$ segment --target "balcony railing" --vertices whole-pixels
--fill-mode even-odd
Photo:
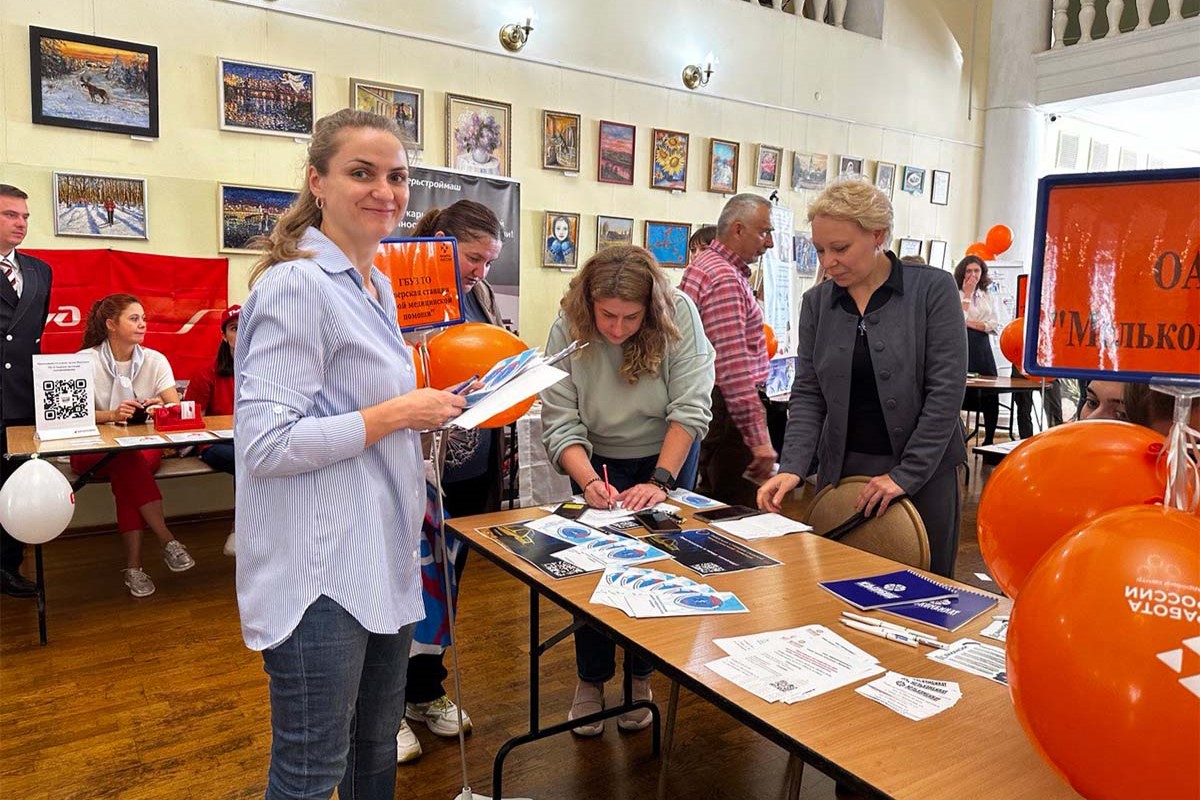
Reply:
[[[816,22],[878,38],[882,36],[883,0],[743,0],[747,2],[811,20]]]
[[[1195,0],[1052,0],[1052,49],[1083,45],[1095,41],[1134,34],[1155,27],[1178,24],[1186,18],[1200,15],[1200,4]]]

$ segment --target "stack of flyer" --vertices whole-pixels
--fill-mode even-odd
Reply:
[[[470,430],[490,418],[529,398],[565,377],[567,373],[553,366],[582,347],[578,342],[573,342],[565,348],[550,356],[542,356],[535,347],[497,362],[480,380],[481,386],[466,395],[467,410],[460,416],[450,421],[450,425]]]
[[[608,566],[647,563],[671,558],[669,554],[647,543],[634,539],[600,531],[575,521],[552,515],[535,520],[478,529],[481,533],[530,563],[546,574],[556,578],[570,577],[600,570]]]
[[[962,693],[957,682],[920,678],[889,671],[883,676],[856,689],[857,693],[877,702],[914,721],[924,720],[952,707],[961,699]]]
[[[655,570],[626,567],[608,567],[601,578],[591,598],[591,602],[617,608],[633,618],[667,617],[716,614],[749,613],[744,604],[732,592],[719,592],[709,586],[684,577]]]
[[[706,663],[708,669],[769,702],[795,703],[885,672],[876,658],[822,625],[812,624],[796,628],[746,636],[713,640],[729,656]]]

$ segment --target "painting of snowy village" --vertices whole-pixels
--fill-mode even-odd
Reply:
[[[219,59],[221,116],[220,129],[294,137],[308,137],[312,134],[314,122],[314,72]]]
[[[258,252],[249,245],[256,237],[269,235],[281,216],[296,200],[299,194],[295,191],[221,184],[219,188],[220,216],[221,220],[220,237],[220,251],[225,252]]]
[[[148,239],[145,179],[60,172],[54,172],[55,235],[107,238]]]
[[[157,47],[36,27],[30,27],[32,117],[34,123],[151,137],[159,136],[157,85]]]

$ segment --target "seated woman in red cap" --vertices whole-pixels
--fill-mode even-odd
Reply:
[[[205,416],[231,416],[234,412],[234,399],[233,354],[237,338],[240,305],[232,305],[223,312],[221,319],[221,339],[214,362],[193,376],[187,387],[184,399],[196,402],[198,410]],[[235,471],[234,462],[234,446],[232,442],[221,442],[201,448],[199,458],[214,469],[233,475]],[[224,555],[235,556],[235,533],[231,530],[224,545]]]

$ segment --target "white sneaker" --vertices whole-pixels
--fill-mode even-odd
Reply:
[[[231,530],[223,546],[223,555],[230,557],[236,557],[235,542],[235,531]]]
[[[138,598],[151,595],[156,591],[156,587],[148,575],[140,568],[128,568],[123,570],[124,578],[124,582],[131,595]]]
[[[406,703],[406,717],[411,720],[425,723],[433,734],[444,737],[453,737],[459,735],[458,707],[446,694],[428,703]],[[464,735],[472,732],[472,722],[464,709],[462,713],[462,725]]]
[[[163,560],[172,572],[182,572],[190,569],[195,566],[195,561],[187,551],[185,546],[177,540],[172,539],[163,546]]]
[[[401,764],[414,761],[422,756],[422,749],[420,743],[412,729],[408,724],[407,720],[402,719],[400,728],[397,735],[397,763]]]

